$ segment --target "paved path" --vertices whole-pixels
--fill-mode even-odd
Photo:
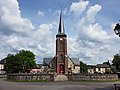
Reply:
[[[0,79],[0,90],[114,90],[113,82],[9,82],[2,79]]]

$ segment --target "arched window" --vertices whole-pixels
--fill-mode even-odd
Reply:
[[[63,42],[60,42],[60,51],[63,51],[63,46],[64,48]]]
[[[61,63],[64,62],[64,57],[61,53],[60,57],[60,61]]]

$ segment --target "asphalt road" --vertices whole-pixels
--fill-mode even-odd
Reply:
[[[2,79],[0,79],[0,90],[114,90],[114,83],[116,82],[77,82],[79,81],[75,82],[9,82]]]

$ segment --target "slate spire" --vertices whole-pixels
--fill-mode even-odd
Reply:
[[[61,10],[60,17],[59,26],[57,35],[55,36],[58,37],[67,37],[67,35],[65,33],[64,27],[64,23],[62,17],[62,12]]]
[[[64,28],[64,24],[62,18],[62,12],[61,10],[60,19],[59,25],[58,34],[65,34]]]

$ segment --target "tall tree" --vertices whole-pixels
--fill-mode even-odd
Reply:
[[[113,72],[120,72],[120,55],[119,54],[115,54],[117,55],[114,55],[113,62],[112,60],[113,66]]]
[[[8,55],[6,58],[5,69],[7,73],[16,73],[25,71],[29,69],[31,69],[36,66],[35,60],[35,56],[33,52],[25,50],[23,50],[19,51],[16,55]]]
[[[87,64],[86,64],[81,61],[80,62],[80,72],[82,73],[86,73],[88,68]]]
[[[109,59],[108,61],[102,63],[105,64],[110,66],[110,64]]]
[[[35,56],[33,52],[25,50],[20,50],[22,51],[18,51],[20,52],[16,54],[16,57],[20,59],[22,63],[21,63],[23,70],[23,71],[29,69],[31,69],[36,66],[35,60]]]
[[[5,63],[5,71],[8,73],[18,73],[19,71],[23,71],[22,70],[21,60],[15,56],[10,54],[4,59],[6,60]]]

